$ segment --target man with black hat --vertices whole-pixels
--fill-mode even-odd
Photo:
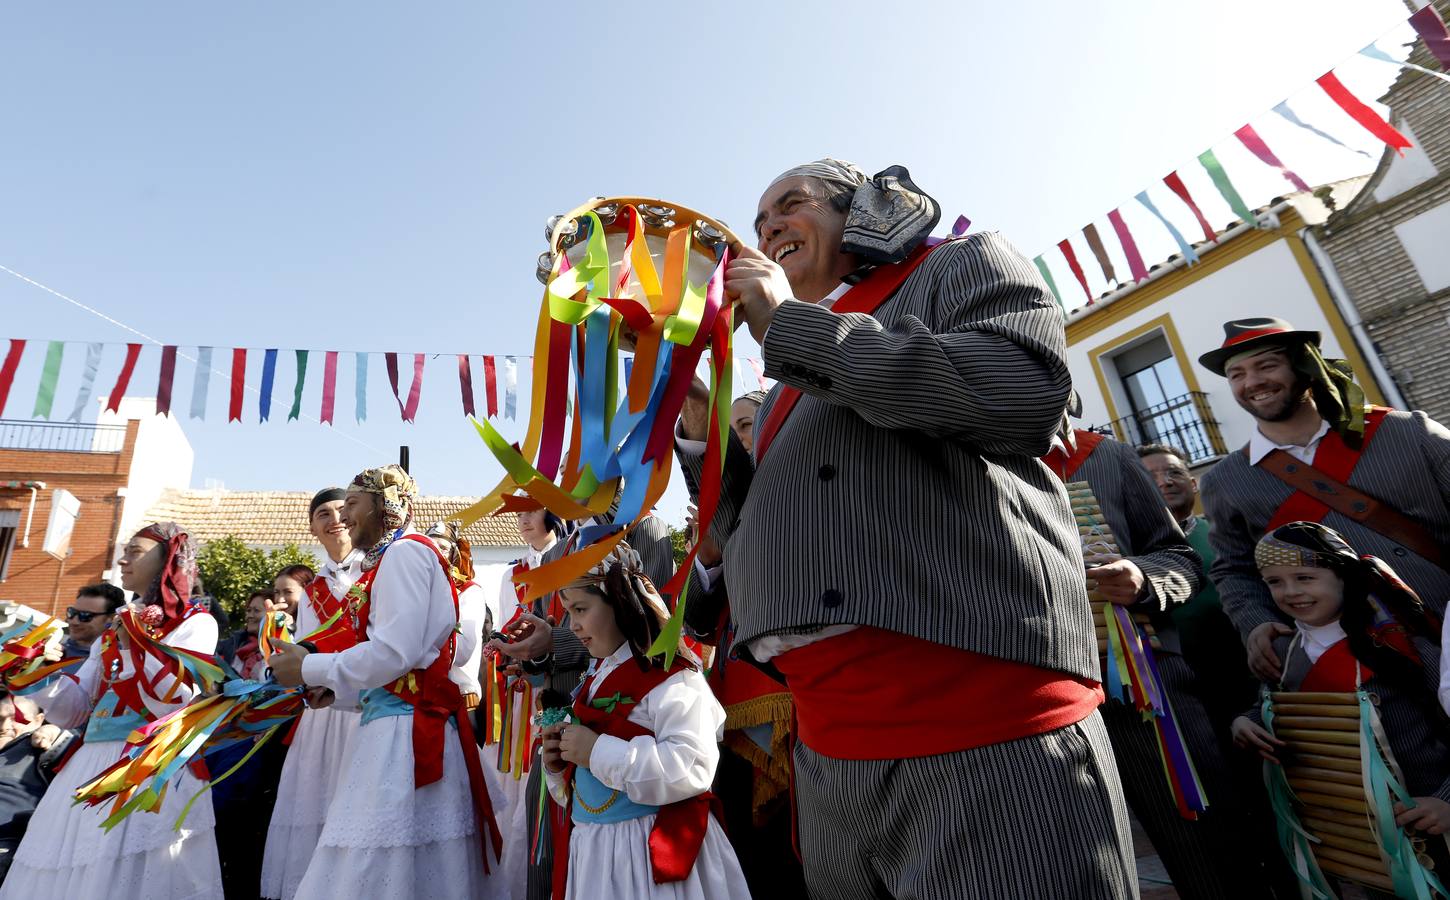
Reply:
[[[1225,610],[1247,644],[1250,668],[1265,681],[1279,678],[1282,662],[1272,648],[1274,637],[1291,631],[1259,576],[1253,557],[1255,543],[1272,529],[1292,521],[1315,521],[1337,530],[1359,551],[1386,559],[1437,615],[1443,615],[1450,592],[1450,576],[1441,549],[1450,544],[1450,431],[1422,413],[1368,407],[1346,361],[1322,357],[1319,332],[1300,330],[1278,318],[1252,318],[1226,322],[1224,345],[1199,357],[1202,366],[1227,379],[1236,401],[1255,418],[1257,427],[1247,446],[1221,460],[1202,479],[1201,492],[1217,558],[1211,570]]]

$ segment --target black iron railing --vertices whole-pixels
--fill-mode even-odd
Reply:
[[[1190,464],[1202,462],[1224,454],[1226,451],[1218,422],[1214,416],[1205,393],[1191,392],[1171,399],[1112,422],[1107,426],[1118,439],[1130,444],[1162,443],[1176,447],[1186,453]]]
[[[0,419],[0,448],[93,453],[119,453],[125,446],[126,426],[55,422],[44,422]]]

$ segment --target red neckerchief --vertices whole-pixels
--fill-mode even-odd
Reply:
[[[626,740],[641,736],[654,736],[652,731],[628,719],[629,713],[647,694],[685,666],[679,660],[669,671],[653,665],[642,671],[634,659],[620,664],[607,675],[592,700],[588,697],[594,676],[588,676],[578,690],[572,712],[576,721],[599,734],[606,734]],[[708,818],[716,799],[710,792],[659,807],[648,842],[653,880],[656,885],[684,881],[693,869],[708,827]],[[555,821],[553,897],[566,897],[570,835],[572,830],[572,786],[575,766],[570,764],[563,775],[569,791],[563,816]]]
[[[873,270],[862,280],[851,288],[832,305],[831,311],[839,314],[852,313],[871,314],[890,298],[906,279],[926,258],[933,249],[951,242],[950,239],[932,246],[920,245],[901,263],[882,265]],[[757,462],[763,459],[767,449],[801,397],[801,390],[783,384],[769,414],[757,431],[754,444]]]
[[[1078,471],[1098,445],[1105,439],[1104,435],[1085,430],[1073,429],[1075,448],[1069,455],[1064,448],[1055,447],[1040,459],[1065,483],[1071,481]]]
[[[1365,415],[1365,429],[1359,450],[1350,448],[1336,430],[1329,430],[1321,440],[1314,455],[1312,466],[1324,474],[1346,485],[1358,462],[1376,431],[1390,409],[1383,407],[1372,407]],[[1329,507],[1313,497],[1295,490],[1278,508],[1264,529],[1266,533],[1286,524],[1297,521],[1321,522],[1330,511]]]

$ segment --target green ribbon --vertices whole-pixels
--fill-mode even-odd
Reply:
[[[1311,900],[1331,900],[1335,896],[1314,854],[1313,846],[1320,841],[1304,829],[1295,808],[1296,799],[1282,766],[1265,760],[1262,764],[1264,780],[1276,822],[1277,837],[1283,853]],[[1262,693],[1262,715],[1264,727],[1273,734],[1275,714],[1269,692],[1265,689]]]
[[[1066,308],[1054,279],[1042,256],[1039,255],[1032,260],[1038,269],[1063,313],[1066,318]]]
[[[595,708],[603,711],[607,714],[612,714],[618,705],[632,705],[636,703],[635,699],[623,695],[619,692],[615,692],[612,696],[596,698],[591,701],[591,706]]]
[[[58,377],[64,350],[64,341],[51,341],[49,343],[32,417],[49,419],[52,411]]]
[[[294,393],[294,401],[288,416],[289,421],[297,419],[300,415],[302,398],[304,388],[307,366],[308,350],[301,349],[296,350],[297,372]]]
[[[1197,157],[1206,170],[1215,186],[1231,208],[1245,223],[1254,224],[1256,220],[1254,214],[1247,206],[1230,180],[1226,172],[1210,148]]]
[[[576,265],[552,278],[547,288],[551,318],[555,321],[571,325],[579,325],[600,303],[599,298],[607,294],[610,264],[603,226],[595,213],[591,211],[584,216],[589,232],[585,247],[584,258]],[[589,286],[588,299],[582,304],[573,299],[586,285]]]

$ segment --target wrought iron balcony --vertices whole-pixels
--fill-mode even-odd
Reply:
[[[60,422],[52,422],[0,419],[0,448],[12,449],[92,453],[120,453],[125,446],[126,426]]]
[[[1187,461],[1191,466],[1225,454],[1226,450],[1218,422],[1214,416],[1206,395],[1202,392],[1191,392],[1173,398],[1112,422],[1107,427],[1117,439],[1134,446],[1149,443],[1161,443],[1176,447],[1188,455]]]

